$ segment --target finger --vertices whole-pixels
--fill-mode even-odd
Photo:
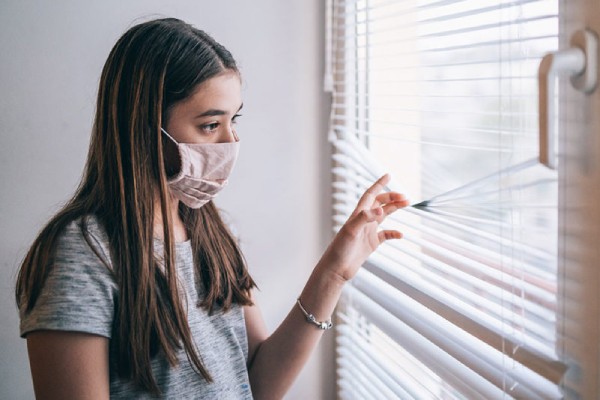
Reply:
[[[378,236],[379,242],[380,244],[386,241],[387,240],[397,239],[401,239],[403,236],[401,232],[394,230],[383,230],[379,232],[378,231]]]
[[[389,203],[385,205],[382,207],[384,212],[385,216],[387,216],[398,210],[398,209],[406,207],[410,205],[410,204],[409,200],[405,199],[402,200],[393,202],[394,203]]]
[[[390,178],[388,173],[381,177],[370,187],[369,187],[361,197],[356,208],[357,211],[371,208],[375,200],[377,195],[384,189]]]
[[[361,228],[366,224],[373,222],[379,223],[384,217],[384,211],[382,207],[376,207],[376,208],[364,210],[361,211],[356,215],[350,218],[346,224],[347,228],[351,231],[357,231]]]
[[[380,194],[376,196],[375,203],[376,206],[391,203],[397,201],[405,200],[406,196],[403,194],[395,192],[386,192]]]

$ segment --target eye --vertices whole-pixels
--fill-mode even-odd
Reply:
[[[236,124],[238,122],[237,119],[243,115],[241,114],[235,114],[232,119],[232,124]]]
[[[212,123],[205,124],[200,126],[200,127],[204,132],[208,133],[212,133],[217,130],[217,129],[219,126],[220,125],[219,122],[210,122]]]

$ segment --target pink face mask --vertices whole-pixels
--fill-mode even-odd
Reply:
[[[181,168],[178,174],[167,181],[173,195],[187,206],[193,209],[199,208],[214,198],[219,191],[228,183],[228,178],[235,164],[239,149],[239,141],[236,136],[236,142],[220,143],[207,143],[197,144],[179,143],[161,127],[162,132],[177,145],[181,163]]]

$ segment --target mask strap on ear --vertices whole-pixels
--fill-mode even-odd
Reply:
[[[179,144],[165,129],[161,127],[162,128],[160,128],[162,132],[176,144],[178,145]]]

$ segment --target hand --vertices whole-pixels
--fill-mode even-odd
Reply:
[[[378,231],[379,224],[389,215],[400,208],[408,206],[409,202],[404,195],[394,192],[381,193],[390,178],[388,173],[375,182],[362,196],[352,214],[336,235],[321,259],[320,264],[328,265],[327,269],[336,274],[344,281],[352,279],[360,267],[371,253],[375,251],[380,244],[387,240],[402,238],[402,233],[395,230],[386,230]]]

